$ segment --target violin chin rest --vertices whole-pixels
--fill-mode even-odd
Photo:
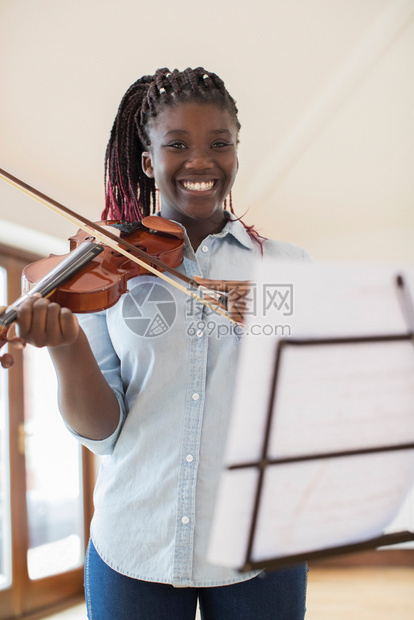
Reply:
[[[184,239],[184,229],[178,224],[165,218],[158,216],[147,216],[142,220],[142,224],[146,227],[157,232],[169,234],[175,237],[180,239]]]

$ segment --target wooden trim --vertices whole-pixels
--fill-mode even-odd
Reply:
[[[15,362],[13,367],[7,371],[9,382],[9,436],[10,458],[10,494],[12,521],[11,525],[12,569],[12,587],[0,591],[0,620],[27,617],[32,613],[77,597],[83,596],[83,566],[74,570],[41,579],[30,580],[27,569],[28,528],[26,497],[25,489],[26,465],[24,453],[19,452],[19,426],[24,423],[24,380],[23,351],[13,348],[11,349]],[[8,303],[20,296],[21,292],[20,287],[22,269],[30,262],[39,259],[35,254],[0,244],[0,265],[7,269]],[[84,492],[84,520],[88,530],[92,511],[93,467],[92,455],[84,454],[82,460],[82,474],[85,485]]]
[[[0,265],[4,261],[9,262],[12,258],[23,262],[22,267],[31,262],[38,260],[41,256],[32,252],[10,246],[0,243]]]
[[[20,617],[21,620],[43,620],[46,616],[48,617],[53,614],[57,614],[73,607],[85,604],[84,596],[80,597],[73,597],[63,600],[57,604],[52,605],[42,609],[41,611],[37,611],[32,613],[25,614]]]
[[[19,428],[24,422],[24,392],[22,388],[24,379],[23,370],[23,351],[13,348],[14,366],[8,371],[9,381],[9,439],[10,461],[10,496],[12,520],[11,526],[12,570],[13,586],[12,590],[13,610],[14,614],[22,613],[22,603],[25,579],[28,579],[25,557],[28,539],[26,496],[21,490],[21,480],[25,481],[26,473],[25,455],[19,452]],[[8,276],[8,300],[17,298],[20,294],[19,286],[21,266],[14,260],[10,260],[7,266]]]
[[[28,579],[25,585],[24,599],[22,609],[22,613],[31,613],[38,610],[42,610],[46,607],[57,604],[67,599],[81,596],[83,593],[83,566],[77,569],[41,579],[32,580]]]
[[[39,611],[30,612],[19,617],[19,620],[43,620],[47,617],[58,614],[74,607],[85,604],[84,596],[80,597],[77,596],[66,599],[56,604],[43,608]]]
[[[383,549],[385,550],[370,551],[349,555],[339,558],[328,559],[310,563],[310,567],[352,567],[375,566],[414,567],[414,549]]]

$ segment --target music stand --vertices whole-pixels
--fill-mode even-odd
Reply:
[[[254,559],[253,549],[258,529],[259,515],[262,502],[265,475],[273,468],[298,463],[307,463],[329,459],[350,458],[381,453],[392,453],[414,449],[414,441],[385,443],[378,446],[369,446],[352,449],[320,451],[313,453],[274,458],[269,451],[271,429],[276,422],[278,411],[277,402],[280,372],[286,352],[293,348],[297,350],[309,349],[313,347],[331,347],[337,345],[351,347],[361,344],[368,345],[402,342],[414,342],[414,313],[412,303],[402,276],[399,275],[396,280],[404,315],[408,326],[408,332],[399,334],[385,334],[351,337],[334,337],[280,338],[274,345],[274,363],[263,440],[259,459],[227,464],[227,471],[248,470],[257,472],[254,493],[253,509],[250,520],[245,557],[243,564],[237,568],[243,572],[259,569],[274,569],[302,562],[321,559],[368,550],[410,541],[414,541],[414,532],[408,531],[395,532],[369,538],[348,544],[335,545],[287,555]]]

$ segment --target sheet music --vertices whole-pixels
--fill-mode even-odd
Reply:
[[[210,544],[209,559],[214,563],[240,567],[244,563],[258,474],[254,468],[229,470],[227,466],[260,459],[276,349],[281,336],[326,338],[400,334],[407,333],[407,322],[395,283],[396,274],[401,272],[408,287],[414,292],[414,270],[412,266],[342,265],[283,266],[265,262],[256,275],[254,310],[247,323],[238,372],[236,393]],[[414,442],[414,344],[406,341],[285,347],[282,354],[270,432],[268,456],[272,459]],[[252,556],[255,561],[361,541],[381,534],[394,518],[414,482],[414,449],[270,466],[266,468]],[[281,304],[289,287],[291,294],[288,304]],[[276,298],[277,285],[282,290]]]

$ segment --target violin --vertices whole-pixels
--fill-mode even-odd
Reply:
[[[64,257],[53,255],[30,264],[24,268],[22,276],[24,293],[29,293],[39,281],[50,273],[65,257],[69,257],[69,263],[76,267],[74,262],[81,255],[89,256],[90,251],[93,255],[91,260],[79,265],[82,269],[76,268],[73,276],[70,272],[47,298],[76,313],[94,312],[112,307],[128,289],[127,281],[134,277],[151,273],[148,269],[106,245],[96,244],[91,235],[82,230],[78,230],[77,234],[69,238],[70,246],[70,253]],[[100,229],[119,230],[119,238],[146,253],[148,262],[156,259],[163,262],[163,268],[179,266],[183,260],[184,232],[179,225],[157,216],[150,216],[137,223],[114,221],[98,222]],[[44,296],[38,286],[37,291]]]
[[[149,216],[138,222],[107,221],[94,223],[34,189],[0,168],[0,177],[54,211],[80,226],[80,230],[70,238],[70,253],[63,256],[53,255],[30,264],[23,271],[23,295],[10,306],[0,317],[0,348],[8,342],[19,345],[24,345],[20,338],[7,338],[8,327],[16,320],[18,307],[31,295],[37,293],[75,312],[94,312],[112,307],[127,290],[127,279],[150,273],[162,278],[174,286],[230,320],[236,322],[218,306],[214,305],[187,287],[201,290],[220,303],[225,303],[226,296],[205,288],[175,269],[183,261],[184,231],[178,224],[157,216]],[[0,359],[0,364],[8,369],[14,362],[10,354],[4,354]],[[165,270],[186,283],[186,287],[166,275]]]

